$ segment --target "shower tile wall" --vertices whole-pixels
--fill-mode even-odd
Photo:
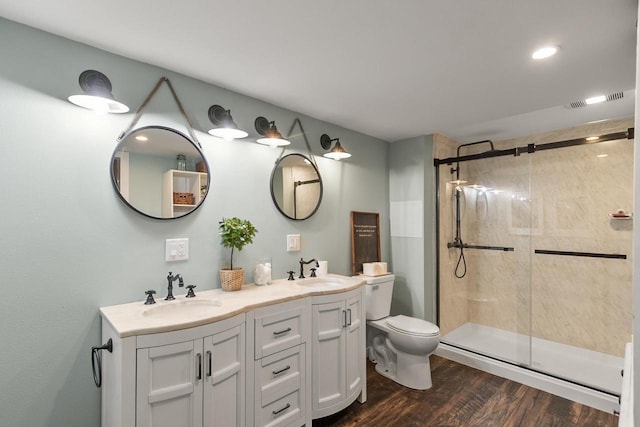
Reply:
[[[631,244],[633,220],[611,220],[608,215],[618,209],[631,210],[633,201],[633,142],[626,140],[537,152],[533,155],[487,159],[461,163],[460,177],[472,184],[484,185],[498,191],[482,191],[466,186],[462,231],[464,243],[515,247],[514,252],[465,250],[468,273],[464,279],[455,279],[453,274],[459,250],[446,249],[446,243],[453,239],[453,213],[451,175],[447,167],[440,166],[440,319],[443,335],[467,321],[610,354],[622,356],[631,332]],[[633,120],[620,120],[530,136],[495,143],[498,149],[570,139],[625,130],[633,125]],[[535,249],[624,254],[628,255],[628,260],[534,254]],[[479,147],[482,152],[489,147]]]

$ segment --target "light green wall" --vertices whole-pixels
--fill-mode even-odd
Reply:
[[[101,51],[8,21],[0,18],[0,174],[3,206],[0,220],[2,288],[0,295],[0,412],[2,425],[31,427],[50,426],[83,427],[100,425],[100,390],[95,387],[91,372],[90,347],[101,343],[98,307],[144,299],[144,291],[153,287],[163,297],[167,271],[178,272],[199,289],[219,288],[218,269],[228,261],[229,253],[218,244],[217,223],[224,215],[251,219],[259,231],[254,243],[233,257],[239,264],[250,268],[256,255],[272,255],[276,277],[284,277],[286,271],[295,267],[298,257],[328,259],[330,272],[350,274],[350,210],[379,212],[382,225],[388,224],[388,143],[289,111],[187,77]],[[133,115],[98,115],[70,104],[66,96],[78,92],[77,76],[85,69],[99,69],[111,78],[115,96],[136,110],[161,76],[169,76],[192,122],[212,170],[212,186],[207,200],[199,211],[176,221],[158,221],[134,213],[117,197],[110,182],[109,163],[119,133],[129,125]],[[239,126],[252,130],[254,117],[262,115],[276,122],[285,133],[296,117],[300,117],[316,155],[323,153],[318,140],[323,132],[338,138],[354,157],[341,163],[320,157],[316,158],[324,183],[324,197],[319,211],[309,220],[298,222],[284,218],[272,204],[268,182],[273,165],[281,152],[247,141],[224,142],[208,135],[207,109],[214,103],[230,108]],[[173,102],[165,94],[152,114],[143,115],[139,125],[158,124],[186,131]],[[191,258],[184,263],[164,262],[164,238],[189,237]],[[293,233],[302,234],[302,252],[285,253],[285,235]],[[382,226],[382,258],[390,259],[389,230]],[[286,152],[306,151],[301,137]]]
[[[390,149],[389,181],[390,203],[405,206],[406,222],[413,229],[408,233],[398,233],[391,229],[391,248],[393,271],[396,276],[391,314],[403,314],[435,321],[435,197],[435,174],[433,164],[433,136],[421,136],[392,143]],[[414,217],[411,212],[415,207],[418,203],[421,212],[420,223],[414,221]],[[421,230],[418,236],[411,236],[414,230]]]

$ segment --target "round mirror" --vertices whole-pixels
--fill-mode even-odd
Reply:
[[[111,177],[116,192],[125,203],[136,211],[148,217],[160,219],[172,219],[182,217],[196,210],[204,200],[208,192],[210,182],[209,167],[201,151],[192,140],[185,135],[173,129],[159,126],[149,126],[136,129],[125,135],[114,151],[111,161]]]
[[[308,218],[316,212],[321,202],[323,188],[320,174],[314,163],[305,156],[300,154],[290,154],[283,157],[276,163],[271,176],[271,192],[272,198],[279,211],[288,218],[296,220],[303,220]]]

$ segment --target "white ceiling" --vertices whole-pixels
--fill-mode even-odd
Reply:
[[[0,0],[0,16],[115,53],[168,69],[326,121],[389,141],[439,132],[465,142],[486,138],[500,139],[607,118],[627,117],[634,113],[637,0],[458,0],[452,1],[390,0],[157,0],[153,1],[111,0],[97,3],[87,0]],[[568,109],[563,106],[593,95],[625,91],[625,99],[592,109]],[[560,52],[548,61],[532,61],[529,53],[543,44],[559,44]]]

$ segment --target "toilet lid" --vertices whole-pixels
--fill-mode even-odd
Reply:
[[[432,323],[425,320],[401,315],[390,317],[387,320],[387,324],[390,328],[400,332],[416,336],[434,336],[439,335],[439,328]]]

